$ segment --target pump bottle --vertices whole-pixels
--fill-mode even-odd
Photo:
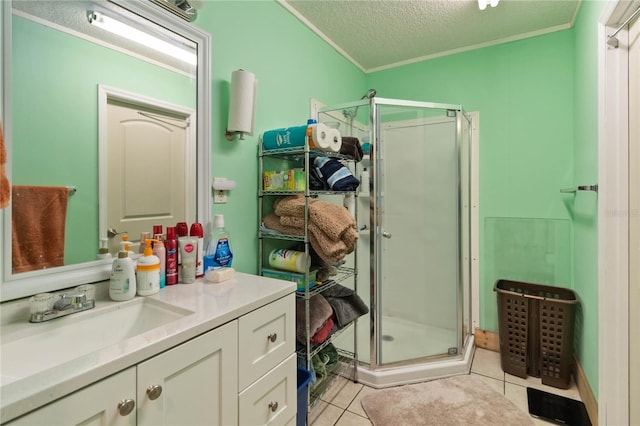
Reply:
[[[136,276],[134,263],[129,256],[129,244],[127,240],[120,243],[122,247],[118,254],[118,257],[113,261],[112,270],[110,275],[109,288],[109,295],[112,300],[117,301],[124,301],[132,299],[136,294]]]
[[[160,271],[160,261],[158,257],[154,255],[151,246],[152,239],[146,239],[145,242],[146,245],[143,257],[139,258],[136,267],[137,289],[137,294],[141,296],[147,296],[155,294],[159,291]]]
[[[224,216],[221,214],[216,214],[214,218],[212,234],[204,256],[204,273],[206,274],[207,270],[223,267],[232,267],[233,255],[231,247],[229,240],[229,235],[224,226]]]

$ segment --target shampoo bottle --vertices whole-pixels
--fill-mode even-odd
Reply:
[[[162,238],[162,234],[154,234],[153,254],[159,258],[160,262],[160,269],[159,286],[161,289],[165,287],[166,283],[166,249]]]
[[[129,249],[128,242],[123,241],[121,250],[119,251],[118,256],[113,262],[112,269],[110,276],[109,287],[109,295],[112,301],[124,301],[132,299],[136,294],[136,279],[135,268],[132,260],[128,257]]]
[[[213,228],[210,241],[209,242],[204,257],[204,272],[210,269],[214,269],[222,267],[231,267],[232,265],[233,256],[228,234],[224,227],[224,217],[221,213],[214,216]]]
[[[138,259],[136,267],[137,289],[137,294],[141,296],[147,296],[155,294],[159,291],[160,269],[160,261],[158,257],[154,255],[151,246],[152,239],[146,239],[145,242],[146,246],[144,252],[144,256]]]

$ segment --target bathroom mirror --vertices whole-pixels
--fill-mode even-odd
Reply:
[[[66,207],[64,265],[17,273],[12,266],[12,238],[22,238],[12,230],[12,205],[0,211],[2,250],[0,273],[0,302],[81,284],[108,279],[111,260],[95,260],[101,237],[107,237],[106,207],[108,175],[114,166],[106,161],[108,128],[103,124],[104,104],[112,101],[140,107],[145,119],[155,121],[161,126],[172,127],[174,118],[191,126],[187,132],[192,141],[185,144],[184,161],[184,220],[209,223],[210,140],[210,35],[151,2],[124,0],[30,1],[3,1],[0,9],[2,24],[2,120],[9,161],[5,167],[12,185],[74,187],[75,194],[69,195]],[[159,51],[109,32],[89,22],[92,15],[94,20],[105,16],[165,42],[191,51],[193,55],[185,60],[168,56],[166,47]],[[158,167],[158,156],[142,154],[140,160],[127,159],[127,170],[121,170],[121,184],[127,186],[127,179],[144,177],[144,167]],[[131,240],[140,237],[130,233]]]

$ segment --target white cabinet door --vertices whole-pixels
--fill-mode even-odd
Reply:
[[[70,425],[131,426],[136,425],[135,395],[136,381],[135,367],[130,368],[98,382],[17,419],[7,424],[13,426],[23,425],[36,426]],[[122,409],[118,406],[122,402]]]
[[[137,399],[138,405],[138,424],[150,426],[171,425],[187,426],[192,425],[238,425],[238,396],[237,375],[238,369],[237,320],[225,325],[174,348],[138,365],[137,373],[138,383]]]

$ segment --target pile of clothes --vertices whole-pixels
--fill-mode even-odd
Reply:
[[[329,266],[343,261],[344,257],[354,251],[358,237],[355,221],[347,209],[340,205],[317,199],[309,199],[308,228],[309,241],[316,254]],[[277,198],[274,203],[274,212],[263,217],[263,227],[289,235],[305,235],[305,197],[296,195]]]

